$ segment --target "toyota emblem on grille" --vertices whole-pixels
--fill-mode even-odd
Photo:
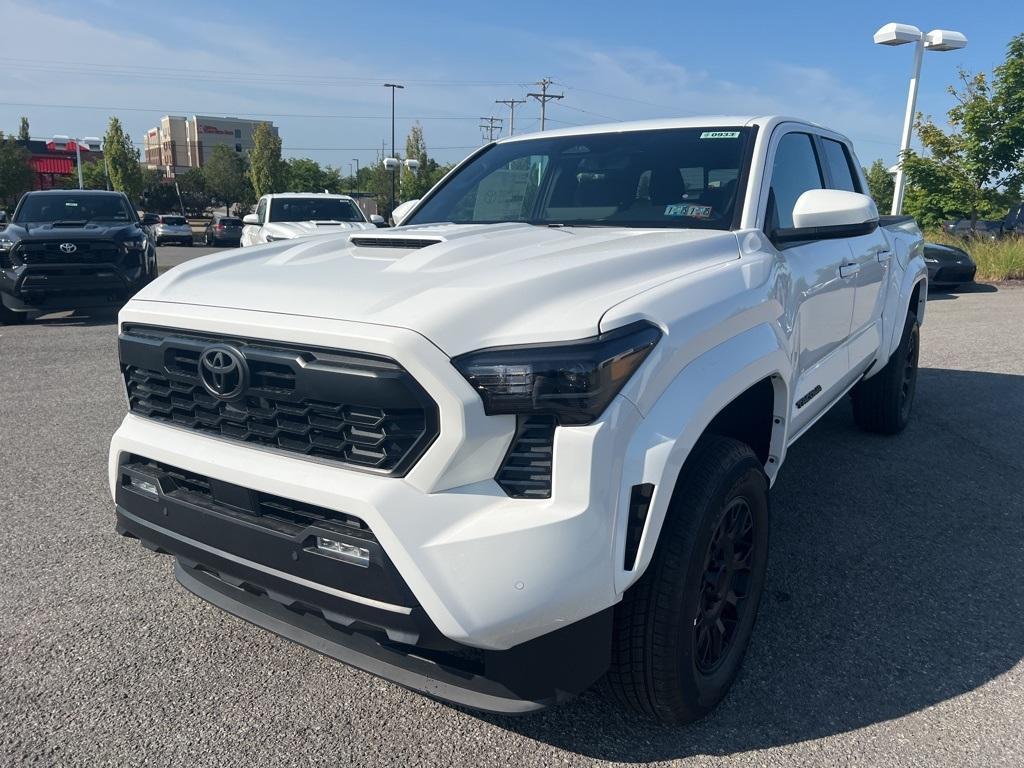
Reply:
[[[64,242],[66,243],[61,243],[59,247],[62,252],[66,254],[70,254],[76,252],[77,248],[76,244],[68,242]]]
[[[244,357],[234,348],[224,345],[210,346],[201,353],[199,361],[199,372],[202,383],[209,393],[222,400],[231,400],[240,396],[247,386],[248,370]]]

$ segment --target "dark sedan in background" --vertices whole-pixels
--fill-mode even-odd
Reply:
[[[977,268],[975,263],[967,252],[957,247],[929,242],[925,242],[924,257],[928,272],[929,286],[939,288],[950,289],[962,284],[973,282]]]
[[[207,246],[214,246],[227,245],[239,247],[243,225],[242,220],[238,218],[219,215],[215,215],[205,229],[204,234],[204,241]]]

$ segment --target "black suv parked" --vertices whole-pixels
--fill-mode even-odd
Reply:
[[[142,226],[128,198],[120,192],[71,190],[29,192],[21,198],[9,225],[0,232],[0,324],[22,323],[31,312],[45,312],[123,303],[157,275],[156,252],[150,236]]]

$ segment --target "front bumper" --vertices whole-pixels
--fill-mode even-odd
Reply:
[[[149,549],[176,556],[176,577],[188,590],[232,614],[324,654],[414,690],[458,704],[496,712],[523,713],[563,701],[587,689],[606,670],[610,656],[612,608],[506,651],[481,651],[444,638],[416,601],[371,533],[348,516],[315,518],[318,511],[275,497],[268,508],[262,494],[131,456],[123,456],[116,495],[118,533],[141,540]],[[315,550],[317,534],[360,545],[367,551],[366,566],[337,560]]]
[[[42,264],[0,269],[0,300],[10,309],[16,311],[33,311],[56,310],[112,305],[123,303],[145,284],[146,272],[143,266],[124,267],[114,264]]]
[[[517,665],[557,659],[554,670],[538,666],[555,690],[512,691],[520,701],[553,701],[601,674],[607,612],[620,598],[615,581],[624,567],[621,544],[626,526],[621,487],[625,447],[642,419],[634,405],[620,395],[594,425],[555,430],[552,494],[550,499],[509,498],[493,479],[515,434],[515,418],[485,416],[480,398],[439,349],[417,333],[401,328],[277,314],[141,300],[132,301],[121,313],[120,324],[142,324],[384,355],[399,362],[437,403],[440,428],[437,438],[403,477],[387,477],[258,447],[129,414],[112,439],[109,466],[110,490],[116,499],[121,491],[121,466],[130,455],[139,456],[242,488],[349,515],[364,521],[406,592],[401,599],[374,594],[373,598],[410,611],[412,627],[392,615],[362,616],[362,621],[394,643],[415,634],[418,659],[428,637],[431,649],[456,647],[495,659],[518,659]],[[135,525],[168,527],[163,516],[135,523],[121,513],[122,530],[218,573],[217,553],[190,554],[172,542],[156,542],[153,530],[132,529]],[[255,615],[235,601],[227,610],[321,650],[333,646]],[[415,684],[369,663],[352,663],[432,695],[469,703],[436,687],[437,674]],[[303,597],[268,582],[264,572],[248,575],[260,589],[324,607],[317,595]],[[266,566],[296,575],[289,554]],[[351,644],[333,622],[329,642],[352,648]],[[573,670],[573,657],[591,660],[562,682],[557,670]],[[200,526],[189,538],[206,543],[210,529]],[[493,681],[502,676],[490,668],[472,674]],[[536,657],[548,644],[572,646],[572,652],[548,650]],[[353,609],[336,605],[330,613],[351,617]],[[233,553],[251,561],[257,546]],[[586,649],[571,637],[579,631],[588,636]],[[322,575],[304,573],[304,580],[324,584]],[[246,603],[246,596],[227,589],[225,593]],[[118,501],[124,512],[146,519]],[[278,609],[261,602],[275,616]],[[459,671],[453,685],[467,675]]]

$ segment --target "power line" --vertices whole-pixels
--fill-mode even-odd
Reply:
[[[545,131],[546,106],[547,102],[553,100],[559,100],[564,98],[564,94],[548,94],[547,89],[554,81],[549,78],[544,78],[536,84],[541,86],[541,93],[528,93],[527,96],[536,99],[541,105],[540,131]]]
[[[326,119],[347,119],[390,120],[390,115],[368,115],[313,114],[295,113],[237,112],[229,116],[217,110],[172,109],[166,108],[146,108],[115,106],[29,103],[25,102],[0,102],[0,106],[7,106],[41,108],[78,109],[100,111],[135,112],[171,115],[176,114],[191,114],[199,116],[250,117],[262,117]],[[406,120],[457,120],[466,121],[479,119],[471,116],[402,116]]]
[[[242,78],[249,82],[268,78],[291,83],[300,82],[311,84],[331,83],[349,85],[382,86],[387,78],[352,77],[276,72],[231,71],[211,68],[207,69],[196,69],[137,65],[107,64],[62,60],[27,61],[9,57],[0,57],[6,69],[14,68],[41,71],[69,71],[81,74],[108,74],[118,76],[145,74],[146,77],[154,77],[156,72],[177,77],[193,77],[201,75],[214,75],[219,81],[228,78]],[[470,87],[499,86],[525,86],[520,82],[504,81],[439,79],[405,79],[404,82],[425,86],[466,86]]]
[[[495,132],[500,135],[503,119],[492,116],[490,117],[480,117],[481,122],[479,127],[486,133],[485,140],[489,142],[495,140]]]
[[[524,104],[528,101],[525,99],[519,100],[513,99],[495,100],[495,103],[506,105],[510,108],[510,127],[509,134],[510,136],[514,135],[515,123],[515,107],[519,104]]]

